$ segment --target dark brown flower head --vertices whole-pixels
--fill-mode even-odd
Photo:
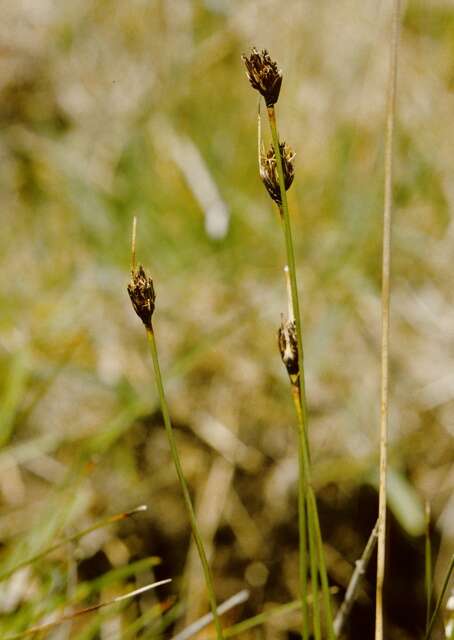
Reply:
[[[248,78],[252,87],[260,93],[264,98],[267,107],[271,107],[277,102],[279,95],[282,82],[282,72],[278,67],[276,62],[271,59],[267,50],[263,50],[260,54],[256,48],[252,48],[249,58],[243,54],[242,58],[245,64]]]
[[[128,285],[127,289],[134,309],[137,314],[144,324],[147,329],[152,329],[152,317],[155,306],[155,293],[152,279],[148,277],[141,265],[139,265],[138,270],[133,269],[131,281]]]
[[[298,356],[298,348],[297,341],[296,326],[294,321],[286,321],[282,320],[281,325],[278,331],[278,345],[283,363],[286,368],[288,373],[291,378],[298,375],[299,371]]]
[[[279,206],[282,204],[277,165],[275,151],[272,145],[267,153],[260,156],[260,176],[270,196]],[[284,142],[279,144],[281,155],[285,186],[286,192],[290,187],[294,178],[294,166],[293,162],[295,155],[291,148]]]

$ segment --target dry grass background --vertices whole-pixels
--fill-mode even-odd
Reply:
[[[390,2],[346,0],[339,2],[188,0],[109,2],[101,0],[70,2],[3,0],[0,30],[0,182],[1,186],[0,355],[0,533],[5,563],[36,551],[63,531],[70,532],[103,516],[146,502],[149,512],[122,526],[101,530],[72,549],[24,571],[2,585],[2,634],[37,620],[50,600],[107,570],[153,553],[163,559],[155,574],[176,579],[164,594],[175,593],[183,575],[187,587],[186,614],[191,620],[205,606],[197,561],[188,553],[188,529],[157,408],[157,400],[141,327],[131,310],[126,292],[132,214],[139,215],[138,256],[153,273],[157,292],[156,328],[171,407],[188,476],[212,554],[220,600],[248,585],[252,600],[237,616],[250,615],[270,603],[294,599],[297,591],[296,454],[293,437],[294,417],[275,336],[281,313],[286,309],[281,240],[275,216],[256,173],[256,101],[244,76],[239,55],[253,45],[268,48],[285,72],[279,110],[281,133],[297,152],[296,181],[290,192],[302,297],[315,482],[319,495],[331,578],[342,590],[374,520],[379,406],[379,311],[383,141]],[[391,530],[388,604],[391,638],[412,638],[416,592],[423,590],[421,543],[424,499],[431,501],[439,580],[454,540],[453,470],[454,390],[453,361],[454,159],[454,7],[448,0],[410,0],[404,5],[399,86],[391,373]],[[135,616],[129,611],[103,622],[102,638],[125,637],[119,627]],[[351,637],[366,637],[371,610],[365,593]],[[263,638],[284,638],[294,622],[291,616],[263,629]],[[75,626],[56,637],[79,637]],[[138,585],[150,578],[150,569],[137,576]]]

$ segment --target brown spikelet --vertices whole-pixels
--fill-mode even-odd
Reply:
[[[133,269],[131,280],[127,288],[134,310],[142,321],[147,329],[152,330],[152,317],[154,310],[156,297],[151,277],[148,277],[141,264],[137,269]]]
[[[245,64],[247,76],[252,87],[260,93],[264,98],[267,107],[271,107],[277,102],[279,95],[282,82],[282,72],[278,67],[276,62],[271,59],[267,50],[263,50],[260,54],[256,48],[252,48],[249,58],[243,54],[242,58]]]
[[[282,321],[278,333],[278,344],[281,357],[283,363],[286,368],[288,373],[291,378],[298,375],[299,371],[298,356],[298,350],[296,329],[296,325],[294,321]]]
[[[271,198],[280,206],[282,203],[277,166],[275,150],[272,145],[267,153],[260,155],[260,176]],[[284,175],[285,189],[288,190],[292,184],[294,177],[294,162],[295,154],[289,146],[284,142],[279,144],[282,161],[282,166]]]

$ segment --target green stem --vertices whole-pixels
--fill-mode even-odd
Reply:
[[[171,420],[162,380],[155,337],[152,329],[147,329],[147,336],[151,353],[155,375],[156,383],[160,400],[162,414],[174,464],[189,517],[193,535],[200,559],[204,575],[211,609],[216,630],[217,640],[223,640],[223,635],[220,620],[217,611],[217,607],[212,576],[199,528],[186,481],[182,468]]]
[[[328,636],[329,640],[335,640],[335,635],[333,625],[333,618],[330,593],[323,548],[323,545],[320,526],[315,496],[314,491],[310,485],[308,492],[308,499],[309,507],[312,511],[312,518],[314,525],[316,541],[318,562],[321,582],[324,607],[324,611],[326,619]]]
[[[425,526],[425,581],[426,603],[426,632],[429,626],[431,611],[432,589],[432,556],[431,551],[430,528],[430,508],[428,503],[426,503]]]
[[[328,636],[329,640],[335,640],[336,636],[334,632],[330,590],[326,568],[323,549],[323,544],[315,495],[311,482],[309,462],[304,447],[301,452],[303,460],[303,472],[305,476],[302,492],[303,491],[306,499],[308,512],[307,517],[309,530],[312,526],[315,543],[313,548],[310,547],[311,565],[311,578],[313,583],[317,584],[317,573],[314,574],[313,567],[317,570],[317,565],[320,575],[321,585]],[[302,417],[302,408],[298,388],[292,386],[293,395],[299,422],[299,431],[301,432],[303,428]],[[313,563],[312,553],[315,553],[315,566]],[[299,442],[303,442],[304,438],[299,438]],[[314,620],[316,610],[314,602]]]
[[[280,213],[284,234],[289,275],[291,301],[296,327],[298,351],[298,393],[294,397],[299,421],[298,438],[298,448],[301,453],[299,465],[299,493],[305,487],[308,492],[312,492],[313,498],[312,506],[308,503],[308,514],[309,542],[311,537],[311,527],[315,545],[312,550],[320,556],[318,561],[321,578],[322,591],[325,604],[325,613],[329,639],[334,639],[331,605],[328,581],[323,553],[323,548],[315,496],[311,488],[310,465],[310,451],[308,435],[308,417],[305,380],[304,358],[301,320],[296,272],[296,265],[292,233],[279,140],[275,110],[274,106],[267,109],[277,166],[281,199]],[[300,556],[302,553],[302,546],[303,532],[300,528]],[[315,577],[312,570],[313,564],[312,552],[310,549],[311,561],[311,573],[313,582]],[[300,581],[304,583],[305,577],[300,572]],[[316,608],[314,605],[314,621]],[[300,527],[302,518],[300,516]]]
[[[434,610],[425,636],[425,640],[429,640],[433,629],[433,627],[440,609],[447,590],[448,588],[452,573],[454,569],[454,555],[453,555],[450,562],[443,584],[441,591],[439,596]]]
[[[291,300],[295,318],[298,349],[299,383],[303,416],[304,431],[307,432],[307,406],[305,385],[304,362],[304,356],[302,338],[302,331],[298,292],[296,273],[296,267],[292,233],[289,212],[281,155],[280,150],[275,110],[274,106],[267,109],[277,165],[281,197],[281,203],[280,210],[284,233],[290,282],[291,296]]]
[[[307,502],[309,528],[309,549],[310,555],[311,575],[313,606],[313,623],[315,640],[321,640],[320,601],[319,603],[318,584],[317,554],[315,530],[314,521],[311,512],[309,499]]]
[[[302,615],[302,636],[304,640],[309,640],[309,631],[307,611],[307,571],[308,565],[307,554],[306,521],[305,501],[306,489],[309,473],[309,449],[307,433],[307,411],[305,385],[302,333],[297,286],[295,260],[289,214],[279,142],[274,106],[267,109],[277,164],[282,204],[280,208],[285,240],[290,283],[292,307],[294,311],[296,327],[298,350],[298,361],[299,369],[298,384],[299,406],[301,407],[300,418],[301,427],[297,432],[298,442],[299,474],[298,478],[299,492],[299,580]]]
[[[306,493],[303,475],[299,473],[298,509],[299,519],[300,545],[299,562],[300,587],[301,591],[301,606],[303,637],[304,639],[309,638],[309,620],[307,596],[308,596],[307,575],[308,571],[307,548],[307,525],[305,505],[305,495]],[[299,445],[298,448],[299,468],[303,463],[303,454]]]
[[[292,384],[292,392],[297,413],[299,417],[297,438],[298,442],[298,511],[299,533],[299,582],[301,603],[302,623],[302,636],[304,640],[308,640],[309,636],[309,617],[307,597],[308,593],[308,569],[307,546],[308,545],[307,534],[306,493],[307,485],[305,467],[305,448],[303,443],[304,437],[300,432],[302,421],[301,411],[300,392],[299,386]]]
[[[307,454],[303,448],[303,452],[304,463],[303,470],[306,476],[305,480],[307,507],[308,511],[308,522],[309,530],[313,529],[315,544],[314,549],[310,549],[311,561],[313,552],[316,554],[316,564],[320,573],[321,587],[323,597],[325,617],[329,640],[335,640],[335,634],[333,628],[333,619],[330,593],[323,548],[323,544],[316,500],[314,491],[311,482],[309,462],[307,458]],[[302,422],[302,409],[301,404],[297,408],[297,412],[300,422],[300,427],[299,431],[301,432],[303,427]],[[311,562],[311,573],[312,581],[316,580],[316,574],[313,573],[313,566]],[[296,403],[299,399],[299,395],[295,399]],[[305,441],[302,436],[299,441]],[[314,618],[315,616],[315,606],[314,608]]]

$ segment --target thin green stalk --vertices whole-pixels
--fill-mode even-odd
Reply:
[[[154,368],[156,383],[160,400],[162,414],[173,460],[189,517],[194,539],[199,555],[205,579],[210,604],[218,640],[223,640],[223,635],[222,628],[218,614],[213,582],[212,576],[199,528],[186,481],[182,468],[176,442],[162,380],[156,343],[154,333],[151,328],[147,328],[147,335]]]
[[[309,507],[312,511],[312,518],[314,525],[316,541],[318,562],[321,582],[325,616],[327,624],[327,631],[329,640],[335,640],[335,635],[333,625],[333,618],[330,593],[325,561],[323,548],[323,544],[317,509],[315,495],[312,487],[309,485],[308,492],[308,503]]]
[[[299,533],[299,572],[301,607],[302,619],[303,639],[308,640],[309,636],[308,586],[307,582],[308,570],[307,545],[307,521],[305,504],[306,500],[306,483],[304,470],[305,466],[305,456],[299,433],[298,436],[298,465],[299,469],[304,471],[298,473],[298,511]],[[292,390],[295,406],[299,417],[298,424],[298,430],[302,424],[301,415],[301,404],[299,400],[299,387],[292,385]]]
[[[425,512],[425,581],[426,603],[426,632],[428,629],[430,620],[432,593],[432,559],[430,533],[430,507],[427,501]]]
[[[298,349],[298,367],[299,371],[298,386],[301,410],[300,422],[302,427],[298,429],[299,485],[299,571],[300,593],[303,616],[302,627],[302,636],[304,640],[309,640],[308,617],[303,613],[307,610],[306,598],[307,590],[307,564],[306,517],[304,505],[305,499],[305,489],[309,473],[309,464],[310,456],[307,431],[307,413],[301,319],[300,314],[296,275],[296,269],[288,206],[285,185],[274,106],[267,109],[277,164],[282,204],[280,209],[283,225],[290,281],[291,301],[295,319]]]
[[[271,132],[277,165],[282,204],[280,210],[284,233],[289,273],[292,305],[295,317],[298,348],[299,383],[303,413],[303,418],[304,430],[307,431],[307,408],[305,384],[304,363],[304,356],[302,338],[302,331],[296,273],[296,266],[289,212],[279,141],[276,119],[275,106],[267,108]]]
[[[383,640],[383,591],[385,572],[386,515],[387,501],[387,462],[388,440],[389,388],[389,336],[390,314],[391,244],[393,198],[393,153],[396,105],[397,71],[400,18],[400,0],[394,0],[393,17],[393,25],[391,41],[391,54],[387,108],[386,136],[385,153],[385,175],[383,231],[382,276],[382,311],[381,324],[382,328],[381,349],[381,397],[380,420],[380,468],[378,528],[377,577],[376,586],[376,607],[375,640]]]
[[[313,599],[313,628],[315,640],[321,640],[320,600],[319,602],[318,583],[317,556],[317,548],[314,522],[309,505],[309,501],[307,501],[308,517],[309,545],[311,572],[312,593]]]
[[[307,519],[309,524],[309,528],[313,527],[316,545],[314,547],[316,555],[316,564],[320,573],[321,587],[324,605],[324,610],[328,635],[329,640],[335,640],[331,602],[331,598],[325,560],[324,557],[323,544],[315,495],[311,482],[309,463],[306,459],[303,469],[305,476],[304,491],[307,502],[308,514]],[[302,420],[302,409],[298,389],[293,394],[301,431],[303,427]],[[312,572],[313,565],[311,562],[311,577],[313,582],[317,580],[317,575]],[[311,561],[312,559],[312,550],[310,549]]]
[[[301,596],[301,603],[303,639],[309,638],[309,619],[307,597],[308,593],[307,576],[308,572],[307,547],[307,523],[305,505],[305,500],[306,496],[305,485],[302,481],[303,476],[299,473],[298,509],[300,539],[299,568]],[[298,454],[299,466],[303,465],[303,453],[299,444],[298,449]]]
[[[290,218],[280,149],[275,110],[274,106],[267,109],[275,154],[280,188],[281,202],[280,211],[285,240],[290,287],[291,307],[293,312],[296,328],[298,351],[298,394],[293,393],[297,410],[299,424],[298,435],[299,463],[299,493],[310,489],[311,482],[310,475],[310,451],[308,435],[308,417],[305,381],[304,358],[301,321],[296,273],[296,266]],[[313,508],[308,509],[309,543],[311,536],[311,525],[313,529],[313,533],[316,538],[320,537],[320,544],[312,547],[315,554],[319,548],[320,559],[318,563],[322,576],[321,582],[325,605],[326,624],[330,640],[334,637],[328,580],[327,577],[316,504],[314,496]],[[303,552],[302,543],[304,536],[301,526],[302,519],[300,516],[300,556]],[[313,572],[314,564],[310,544],[312,582],[316,577]],[[300,570],[301,593],[305,577]],[[306,640],[305,631],[303,626],[303,638]],[[314,621],[316,609],[314,605]],[[314,518],[316,522],[310,523]]]
[[[452,555],[451,559],[445,578],[440,594],[438,599],[433,613],[425,636],[425,640],[429,640],[433,629],[434,624],[446,593],[451,577],[454,567],[454,555]]]
[[[66,613],[56,620],[39,625],[31,627],[24,631],[9,637],[8,640],[17,640],[32,635],[40,634],[44,631],[48,631],[67,622],[79,617],[118,603],[134,598],[138,595],[162,585],[169,583],[172,579],[164,579],[126,593],[110,600],[101,602],[72,612]]]

